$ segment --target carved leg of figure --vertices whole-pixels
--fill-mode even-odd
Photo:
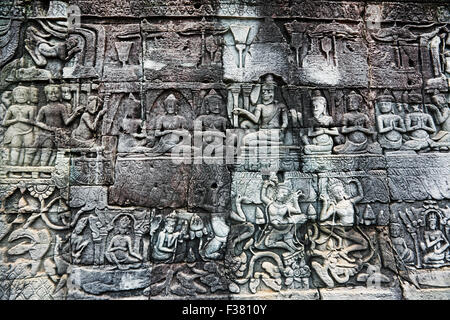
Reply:
[[[50,158],[52,153],[52,150],[49,148],[42,148],[41,151],[40,165],[42,166],[46,166],[49,165]]]
[[[297,243],[297,245],[294,238],[295,227],[294,226],[290,226],[289,230],[285,233],[283,237],[283,241],[287,244],[288,244],[291,249],[292,252],[299,250],[301,247],[302,246]]]
[[[43,166],[47,166],[51,165],[52,149],[56,148],[55,147],[54,143],[52,138],[48,136],[42,136],[38,139],[40,140],[37,144],[42,148],[41,150],[40,165]]]
[[[439,265],[444,263],[445,255],[445,253],[437,254],[435,252],[431,252],[424,255],[423,258],[424,263],[431,264]]]
[[[428,147],[428,145],[427,141],[423,140],[419,140],[414,139],[406,141],[400,149],[401,150],[409,150],[420,151]]]
[[[131,266],[135,268],[138,267],[142,264],[140,260],[134,257],[130,256],[129,257],[127,262],[133,265]]]
[[[276,229],[270,229],[265,239],[264,244],[269,248],[281,248],[286,250],[289,252],[294,252],[295,250],[295,245],[293,248],[293,241],[292,236],[288,236],[291,226],[289,226],[287,230],[280,231]],[[288,241],[285,240],[287,239]]]
[[[307,154],[327,154],[331,153],[332,147],[332,145],[306,145],[304,148],[304,153]]]
[[[335,285],[333,280],[328,273],[328,269],[329,267],[327,262],[325,261],[323,265],[320,265],[318,262],[314,261],[311,264],[312,268],[316,271],[317,274],[320,278],[329,288],[333,288]]]
[[[49,160],[49,164],[48,165],[52,166],[56,163],[57,151],[54,149],[52,149],[51,152],[51,156]]]
[[[123,266],[122,267],[121,261],[119,261],[114,253],[107,253],[109,252],[105,253],[105,257],[106,257],[108,261],[116,265],[116,267],[120,270],[124,270],[127,268]]]
[[[31,132],[23,136],[23,144],[25,149],[24,166],[30,166],[32,163],[34,156],[35,152],[34,143],[35,138],[34,134]]]
[[[25,42],[25,47],[35,63],[36,63],[36,65],[40,67],[44,67],[47,63],[47,61],[40,52],[38,46],[40,45],[38,44],[34,49],[32,43],[33,42],[29,39],[26,39]]]
[[[205,250],[205,257],[209,259],[215,259],[219,257],[220,256],[220,252],[219,252],[223,245],[223,242],[220,241],[216,238],[214,238],[210,240],[205,247],[204,252]]]
[[[338,236],[342,237],[342,239],[347,240],[354,242],[354,243],[347,246],[342,250],[346,255],[350,253],[354,251],[359,251],[366,250],[369,248],[369,244],[367,240],[360,234],[356,231],[352,230],[348,230],[337,228],[335,231]],[[350,262],[355,262],[356,260],[347,256],[346,256],[345,259]]]
[[[248,120],[245,120],[241,122],[240,127],[244,129],[257,129],[257,126],[252,122]]]
[[[402,261],[406,264],[413,264],[414,262],[414,254],[412,250],[408,248],[404,250],[400,257]]]
[[[104,263],[104,261],[103,257],[107,256],[105,255],[107,254],[103,255],[104,247],[103,240],[100,238],[92,240],[94,241],[94,265],[100,265]]]
[[[18,148],[14,148],[14,147],[10,149],[10,151],[9,164],[12,166],[17,166],[19,165],[20,151],[22,149]]]
[[[20,160],[21,156],[21,150],[24,144],[24,136],[22,135],[16,135],[14,136],[13,136],[9,145],[10,149],[10,153],[9,164],[12,166],[21,166],[22,164]]]
[[[31,166],[36,152],[36,149],[32,148],[26,148],[24,153],[25,153],[24,157],[24,161],[23,165],[26,166]],[[26,176],[31,177],[31,173],[30,173],[23,174],[24,178]]]

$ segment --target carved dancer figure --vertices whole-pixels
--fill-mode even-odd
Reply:
[[[312,127],[308,128],[307,136],[303,136],[303,141],[305,145],[304,150],[304,154],[330,154],[333,147],[333,141],[332,136],[338,136],[339,134],[336,127],[332,127],[332,117],[327,114],[327,103],[325,97],[322,96],[318,90],[314,90],[312,98],[313,114],[313,118],[311,119]]]
[[[377,106],[380,112],[380,113],[377,117],[378,142],[379,142],[382,148],[388,151],[399,150],[402,145],[402,134],[406,132],[405,124],[403,120],[400,116],[393,113],[393,107],[395,103],[394,101],[394,97],[386,92],[385,93],[377,97]]]
[[[30,92],[29,88],[23,86],[19,86],[13,89],[13,103],[7,111],[2,125],[7,128],[4,139],[4,143],[5,147],[10,148],[9,159],[9,164],[13,166],[31,166],[35,151],[33,148],[35,139],[34,128],[34,123],[36,112],[36,107],[28,104]],[[23,149],[24,155],[23,160],[21,160],[21,152]]]
[[[362,200],[363,195],[360,183],[353,180],[356,183],[359,194],[353,198],[348,197],[345,191],[343,183],[337,179],[329,180],[328,187],[328,191],[330,198],[330,203],[327,199],[327,195],[323,194],[320,197],[323,202],[323,208],[320,215],[321,222],[318,226],[314,226],[307,232],[311,241],[310,254],[312,258],[311,266],[328,287],[334,287],[336,283],[345,283],[362,268],[363,264],[371,259],[374,253],[372,246],[368,238],[359,228],[355,226],[355,204]]]
[[[320,220],[324,224],[332,225],[353,226],[355,223],[355,205],[363,199],[363,191],[361,183],[355,179],[349,180],[357,185],[358,195],[352,198],[348,197],[345,191],[344,186],[341,181],[337,180],[331,182],[328,187],[329,192],[332,197],[331,201],[323,194],[320,195],[320,199],[324,202],[320,216]],[[332,222],[326,221],[332,216]]]
[[[131,226],[131,219],[125,216],[120,218],[118,228],[118,234],[113,236],[106,251],[105,256],[109,262],[113,263],[121,270],[125,270],[131,267],[139,267],[143,258],[141,255],[133,250],[132,241],[131,237],[128,234],[128,230]],[[124,264],[131,264],[131,266],[124,266]]]
[[[284,183],[278,183],[274,184],[273,181],[265,180],[261,192],[261,199],[264,204],[267,218],[263,235],[260,241],[255,246],[257,247],[263,244],[268,248],[281,248],[293,252],[303,247],[295,239],[295,224],[303,224],[307,220],[306,215],[302,213],[298,203],[298,197],[303,194],[300,190],[292,194],[289,187]],[[275,192],[272,196],[268,196],[267,190],[270,184],[275,188]]]
[[[261,90],[262,104],[257,104],[253,113],[241,108],[233,108],[233,114],[246,118],[240,125],[243,129],[258,129],[258,131],[246,134],[243,139],[243,144],[246,146],[255,146],[259,145],[277,146],[283,143],[284,137],[284,132],[288,125],[288,116],[286,104],[274,100],[276,84],[272,75],[268,75],[262,85]]]
[[[304,260],[304,245],[297,236],[298,228],[308,220],[299,207],[298,198],[302,194],[301,190],[294,193],[287,183],[281,183],[276,174],[272,173],[269,179],[262,182],[260,199],[264,207],[263,209],[258,206],[254,207],[256,211],[254,217],[256,222],[248,222],[242,204],[256,204],[251,199],[241,195],[236,195],[236,212],[231,212],[230,218],[239,222],[229,238],[226,260],[233,264],[233,270],[229,287],[232,292],[236,293],[240,292],[240,285],[248,284],[248,288],[251,293],[256,293],[261,283],[275,291],[280,291],[284,282],[287,287],[299,285],[303,288],[308,287],[308,278],[311,273]]]
[[[375,134],[370,128],[370,121],[367,115],[359,111],[362,105],[362,96],[353,91],[348,96],[348,112],[343,115],[343,123],[342,134],[344,134],[346,139],[344,144],[336,146],[333,149],[336,154],[348,154],[365,152],[378,153],[382,151],[378,143],[370,144],[371,136]]]

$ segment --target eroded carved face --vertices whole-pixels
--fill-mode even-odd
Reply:
[[[35,104],[37,104],[39,101],[39,90],[36,88],[30,88],[29,95],[30,93],[30,97],[29,97],[31,102]]]
[[[315,118],[325,114],[326,103],[325,100],[321,99],[316,99],[312,101],[313,110],[313,114]]]
[[[337,201],[341,201],[341,200],[345,199],[345,191],[343,185],[338,184],[338,185],[333,186],[331,189],[332,194]]]
[[[432,97],[432,101],[439,107],[445,107],[447,104],[446,99],[444,95],[435,95]]]
[[[176,221],[172,220],[173,219],[168,219],[166,222],[165,226],[165,230],[169,233],[173,233],[175,231]]]
[[[176,100],[169,100],[165,102],[165,109],[168,115],[169,114],[175,114],[177,110],[176,109]]]
[[[392,102],[388,101],[378,102],[379,109],[381,113],[390,113],[392,110]]]
[[[48,101],[53,102],[58,102],[61,96],[61,91],[59,87],[57,86],[49,86],[45,87],[45,93]]]
[[[288,188],[284,187],[282,187],[277,190],[278,191],[276,196],[276,200],[283,202],[285,202],[286,201],[288,197],[290,192]]]
[[[28,101],[29,89],[25,87],[16,87],[13,91],[13,96],[15,103],[24,104]]]
[[[209,111],[214,114],[219,114],[221,109],[222,103],[221,99],[218,98],[218,97],[215,97],[208,99]]]
[[[269,104],[273,102],[274,101],[274,97],[275,89],[273,86],[263,85],[262,88],[262,100],[264,104]]]
[[[390,228],[390,233],[391,237],[396,238],[401,236],[401,230],[399,225],[393,224],[392,224]]]
[[[7,107],[9,107],[12,103],[12,95],[11,91],[4,91],[1,97],[1,102]]]
[[[62,87],[61,90],[62,98],[65,100],[70,100],[72,99],[72,95],[69,87]]]
[[[94,113],[97,111],[97,103],[98,101],[96,96],[90,96],[88,99],[87,109],[89,113],[93,114]]]
[[[360,105],[360,101],[357,97],[353,97],[349,99],[348,104],[348,110],[350,111],[354,111],[359,109]]]
[[[436,230],[437,228],[437,223],[436,219],[432,218],[430,219],[429,220],[429,226],[431,230]]]
[[[128,217],[124,217],[122,218],[121,218],[119,222],[119,226],[122,228],[128,228],[131,222],[131,221]]]

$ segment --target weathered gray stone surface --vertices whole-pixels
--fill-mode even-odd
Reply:
[[[351,300],[450,299],[450,32],[450,10],[446,1],[382,1],[256,0],[113,0],[20,1],[5,0],[0,3],[0,300],[58,299],[101,300],[119,299],[184,300],[239,300],[246,299]]]

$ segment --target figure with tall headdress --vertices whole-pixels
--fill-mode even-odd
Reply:
[[[291,252],[298,250],[303,247],[301,243],[297,241],[295,233],[297,224],[302,224],[306,222],[307,218],[300,208],[298,202],[298,197],[302,195],[302,191],[293,192],[286,182],[276,182],[269,180],[265,180],[261,190],[261,200],[265,206],[265,223],[266,225],[259,243],[269,248],[281,248]],[[270,185],[276,190],[269,195],[268,189]],[[260,246],[257,242],[256,247]]]
[[[232,113],[246,119],[240,123],[240,127],[246,129],[258,129],[258,131],[248,133],[243,137],[243,146],[259,146],[257,145],[276,146],[283,144],[284,138],[284,132],[288,125],[288,116],[286,104],[275,100],[275,90],[277,85],[272,75],[268,74],[266,77],[261,87],[261,103],[257,104],[253,112],[251,112],[242,108],[234,108]]]
[[[434,114],[437,123],[441,126],[441,130],[438,132],[431,138],[434,142],[431,147],[435,149],[447,150],[450,146],[450,111],[449,104],[445,95],[437,92],[431,98],[434,104],[427,104],[428,109]]]
[[[85,147],[90,148],[95,145],[95,134],[98,123],[103,115],[107,112],[107,109],[104,109],[99,112],[97,113],[99,100],[98,96],[89,96],[87,106],[80,119],[80,123],[76,129],[72,131],[72,138],[75,145],[81,147]]]
[[[392,241],[393,247],[397,255],[402,262],[407,265],[414,264],[415,258],[414,252],[408,247],[404,238],[401,226],[398,221],[396,217],[390,222],[390,237]]]
[[[13,100],[12,104],[7,110],[3,122],[3,126],[7,128],[5,134],[3,144],[10,149],[9,158],[9,164],[13,166],[31,166],[35,152],[33,148],[35,139],[34,124],[35,124],[36,106],[30,105],[30,92],[29,88],[20,85],[12,90]],[[24,152],[23,160],[21,160],[21,152]]]
[[[334,152],[340,154],[347,154],[368,152],[373,153],[381,153],[381,149],[378,143],[370,143],[371,136],[375,134],[370,128],[370,121],[367,115],[359,111],[362,105],[362,96],[353,91],[348,96],[347,100],[348,112],[343,115],[343,123],[342,134],[344,134],[346,139],[344,144],[333,147]]]
[[[365,234],[356,224],[356,209],[355,205],[362,200],[363,196],[362,185],[356,180],[349,181],[355,183],[359,193],[354,197],[349,197],[341,180],[334,178],[328,180],[327,188],[324,189],[320,197],[323,203],[319,224],[311,226],[308,232],[308,237],[311,242],[310,248],[311,264],[312,268],[324,283],[329,287],[334,287],[336,283],[345,283],[355,274],[362,269],[363,265],[371,259],[374,253],[374,250],[370,240]]]
[[[393,108],[395,104],[394,97],[386,91],[382,95],[377,96],[377,106],[380,113],[377,117],[376,121],[378,133],[378,141],[383,149],[387,151],[392,151],[400,149],[402,145],[402,134],[406,132],[405,124],[402,118],[398,115],[394,114]]]
[[[205,97],[203,101],[203,110],[207,113],[196,118],[195,125],[196,130],[200,130],[203,138],[202,143],[204,147],[210,146],[211,150],[211,154],[216,151],[220,153],[224,145],[225,133],[228,121],[225,117],[221,115],[221,112],[224,108],[224,103],[222,98],[213,88]]]
[[[330,154],[333,147],[333,136],[338,136],[339,134],[337,128],[333,127],[333,121],[332,117],[328,115],[326,98],[322,96],[319,90],[314,90],[312,98],[313,113],[313,117],[311,120],[312,125],[308,130],[307,136],[303,136],[303,141],[305,145],[304,150],[304,154]]]
[[[444,234],[440,229],[440,225],[441,221],[440,217],[438,213],[433,211],[429,211],[425,216],[425,222],[426,222],[424,234],[424,241],[420,243],[421,248],[424,253],[423,256],[423,263],[431,265],[440,265],[444,264],[446,260],[450,261],[449,241],[446,238]]]
[[[186,232],[186,225],[184,224],[181,231],[176,231],[178,223],[178,218],[175,210],[164,219],[164,225],[163,229],[158,234],[154,243],[152,254],[152,258],[160,262],[172,262],[175,256],[177,249],[178,242],[182,241],[183,237]]]
[[[36,141],[36,147],[41,148],[40,165],[44,166],[53,164],[55,160],[56,154],[55,150],[57,146],[56,143],[56,135],[66,136],[67,127],[75,120],[82,111],[83,107],[80,107],[74,110],[72,114],[69,114],[65,105],[61,101],[61,89],[60,85],[50,84],[44,87],[44,90],[48,104],[40,108],[36,118],[36,124],[39,128],[39,132]]]
[[[406,130],[409,138],[403,145],[401,149],[419,151],[428,151],[430,146],[434,144],[430,137],[430,136],[436,132],[435,124],[431,116],[423,111],[421,94],[408,94],[409,102],[409,113],[405,117]]]
[[[186,118],[177,114],[178,100],[174,94],[170,94],[163,102],[166,114],[158,118],[156,122],[155,134],[155,138],[158,139],[156,143],[152,148],[140,147],[136,147],[131,150],[149,152],[156,155],[161,155],[170,151],[180,151],[179,148],[183,151],[189,152],[190,148],[190,142],[187,146],[186,141],[190,141],[190,135]]]

